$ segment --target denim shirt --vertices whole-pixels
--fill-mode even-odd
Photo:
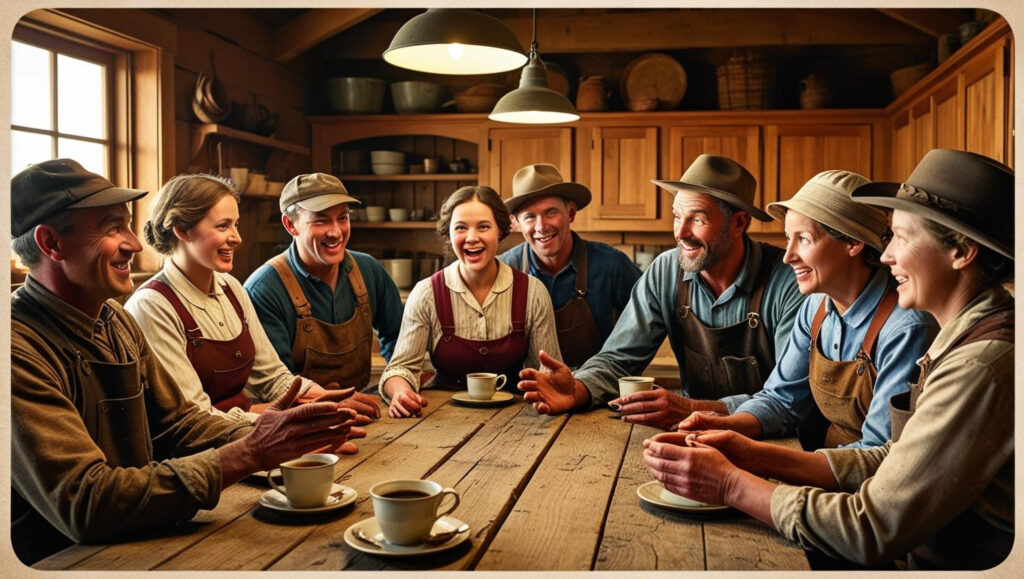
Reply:
[[[804,419],[814,404],[808,379],[812,321],[822,301],[827,299],[826,314],[819,336],[820,351],[827,359],[835,361],[852,361],[856,358],[879,303],[884,295],[890,276],[887,270],[881,269],[876,272],[862,292],[844,315],[840,315],[831,300],[824,294],[810,295],[800,308],[788,342],[774,370],[761,391],[737,408],[735,412],[748,412],[757,418],[761,425],[763,438],[776,438],[790,434]],[[874,386],[874,393],[862,430],[862,440],[846,446],[852,448],[868,448],[883,445],[891,436],[889,400],[892,395],[908,391],[910,381],[916,381],[918,373],[917,361],[924,353],[938,331],[938,326],[932,315],[916,310],[906,310],[896,306],[881,329],[876,342],[873,360],[878,371]]]
[[[586,298],[603,341],[610,335],[618,316],[624,309],[629,300],[631,290],[641,275],[640,269],[622,252],[604,243],[582,240],[577,234],[572,233],[574,248],[569,264],[553,276],[549,274],[538,266],[535,256],[526,242],[520,244],[500,255],[499,259],[517,270],[521,267],[523,252],[528,250],[529,274],[539,279],[547,289],[554,308],[559,309],[575,296],[576,269],[572,262],[581,243],[585,243],[587,251],[587,282],[588,292]]]
[[[617,380],[621,376],[642,374],[667,336],[679,366],[682,394],[687,394],[682,331],[676,315],[678,281],[681,274],[690,281],[692,311],[703,324],[712,327],[725,327],[745,320],[762,253],[761,245],[745,236],[743,241],[745,249],[743,265],[735,281],[716,299],[711,289],[698,274],[682,272],[679,263],[679,248],[672,249],[658,256],[633,288],[630,300],[600,352],[590,359],[574,374],[587,388],[591,395],[591,408],[618,397]],[[780,260],[772,271],[763,295],[761,311],[766,330],[775,343],[776,361],[785,346],[797,311],[804,298],[799,292],[792,268]],[[751,397],[745,393],[719,399],[731,412]]]
[[[345,323],[354,315],[356,303],[354,294],[348,280],[348,274],[353,266],[353,259],[358,266],[368,292],[373,326],[378,335],[381,355],[389,361],[400,330],[403,308],[397,287],[379,262],[370,255],[350,250],[352,258],[346,257],[338,269],[338,280],[333,292],[327,283],[309,273],[300,261],[294,241],[286,252],[286,260],[311,306],[313,318],[333,324]],[[276,270],[267,262],[253,272],[244,284],[266,333],[280,358],[293,374],[302,370],[295,367],[291,353],[295,338],[297,315],[291,300]]]

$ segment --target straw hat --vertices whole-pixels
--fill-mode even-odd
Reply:
[[[308,211],[321,211],[342,203],[362,203],[357,199],[350,196],[341,181],[335,176],[323,173],[299,174],[284,185],[279,201],[280,210],[284,212],[289,206],[296,204]]]
[[[679,191],[690,191],[710,195],[724,201],[762,221],[770,221],[771,217],[753,205],[756,188],[756,179],[742,165],[731,159],[717,155],[703,154],[696,158],[678,181],[650,180],[660,187],[674,194]]]
[[[816,221],[864,243],[880,251],[884,251],[884,243],[882,239],[888,229],[888,216],[885,210],[853,201],[850,196],[853,191],[863,185],[871,183],[867,178],[853,172],[838,170],[823,171],[810,179],[787,201],[769,203],[766,208],[768,213],[777,220],[784,221],[785,209],[791,209]]]
[[[907,211],[951,229],[1008,258],[1013,260],[1014,208],[1014,173],[1012,169],[990,158],[973,153],[944,149],[933,149],[924,156],[904,183],[875,182],[858,187],[852,194],[853,199],[863,203]]]
[[[556,166],[544,163],[528,165],[519,169],[513,177],[513,196],[505,201],[508,210],[514,215],[521,205],[538,197],[555,195],[574,202],[578,211],[590,203],[592,197],[590,191],[585,187],[577,183],[564,181]]]

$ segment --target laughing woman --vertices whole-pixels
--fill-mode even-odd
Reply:
[[[511,386],[518,381],[519,370],[524,366],[537,367],[540,350],[560,359],[553,309],[548,293],[540,281],[510,267],[496,258],[499,244],[510,232],[510,215],[499,195],[491,187],[467,186],[456,190],[445,202],[440,210],[437,231],[458,260],[416,285],[408,298],[396,349],[380,380],[380,393],[389,403],[389,416],[396,417],[418,416],[428,401],[418,394],[424,353],[429,351],[436,374],[432,386],[449,389],[465,389],[465,374],[484,371],[505,374]]]
[[[237,229],[239,196],[228,181],[209,175],[183,175],[172,178],[160,190],[151,210],[151,218],[143,225],[146,242],[163,255],[168,256],[160,273],[137,290],[125,305],[144,331],[155,354],[176,380],[186,399],[212,414],[240,421],[254,422],[270,402],[286,392],[295,378],[276,355],[259,321],[249,298],[237,280],[228,273],[232,270],[235,249],[242,241]],[[329,392],[304,378],[299,401],[329,398],[339,400],[352,395],[350,390]],[[349,406],[367,415],[371,410]]]
[[[908,568],[951,569],[988,569],[1006,559],[1014,543],[1014,389],[1013,298],[1001,285],[1013,278],[1014,177],[1011,169],[986,157],[960,151],[933,150],[926,154],[905,183],[873,183],[857,188],[853,199],[892,209],[893,238],[882,255],[898,284],[899,306],[930,312],[941,328],[919,363],[921,377],[908,393],[892,398],[892,441],[873,449],[828,449],[809,454],[755,442],[730,431],[660,434],[645,442],[644,459],[651,473],[671,491],[704,502],[730,504],[769,524],[798,544],[861,564],[875,565],[899,559]],[[776,485],[762,476],[794,483]]]

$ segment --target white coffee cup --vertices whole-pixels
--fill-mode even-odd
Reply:
[[[271,470],[267,475],[267,479],[270,486],[285,495],[290,506],[297,508],[307,508],[321,506],[326,502],[330,494],[334,479],[334,468],[339,459],[338,455],[326,454],[308,454],[301,457],[281,464],[279,468]],[[281,488],[273,479],[279,474],[283,475],[285,486]]]
[[[386,540],[393,545],[419,545],[429,533],[438,519],[454,511],[460,503],[460,497],[453,488],[445,488],[436,482],[425,480],[392,480],[379,483],[370,488],[375,518]],[[454,503],[447,509],[442,512],[437,512],[445,495],[454,496]]]
[[[620,397],[635,393],[636,392],[651,390],[654,384],[654,378],[642,376],[625,376],[618,379],[619,393]]]
[[[501,390],[506,383],[507,379],[506,375],[500,375],[492,373],[481,373],[468,373],[466,379],[468,392],[473,399],[484,400],[489,400],[495,395],[496,391]]]

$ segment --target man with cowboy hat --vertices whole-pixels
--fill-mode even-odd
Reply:
[[[312,403],[289,409],[302,383],[297,379],[252,427],[211,415],[184,399],[173,378],[150,351],[142,330],[114,298],[132,292],[130,261],[143,247],[130,228],[129,203],[147,192],[119,187],[70,159],[54,159],[29,166],[11,179],[12,246],[31,272],[11,300],[11,539],[18,558],[28,565],[75,542],[120,541],[142,531],[167,528],[217,504],[222,489],[250,474],[328,445],[333,448],[360,431],[351,427],[355,413],[334,402]]]
[[[345,249],[350,239],[349,203],[361,203],[349,194],[340,180],[328,173],[299,174],[285,185],[279,202],[282,224],[294,240],[290,247],[256,270],[244,284],[266,332],[279,356],[289,370],[320,384],[338,383],[342,387],[367,388],[370,380],[373,330],[377,329],[382,357],[390,359],[400,328],[403,310],[397,287],[380,263],[370,255]],[[358,393],[349,407],[375,419],[380,416],[379,401],[374,397]]]
[[[555,311],[555,319],[563,361],[570,367],[577,367],[598,352],[611,331],[619,314],[628,302],[631,289],[641,275],[639,268],[622,252],[604,243],[584,240],[569,228],[577,213],[591,202],[591,192],[578,183],[564,181],[557,168],[549,164],[534,164],[518,169],[513,180],[513,196],[505,201],[513,220],[523,234],[525,242],[499,256],[502,261],[539,279],[549,291]]]
[[[746,233],[752,217],[765,221],[771,218],[753,205],[757,180],[738,163],[725,157],[705,154],[696,158],[679,181],[651,180],[673,194],[674,234],[679,247],[659,255],[632,290],[631,299],[601,351],[573,374],[557,361],[542,355],[543,370],[524,369],[519,387],[540,413],[557,413],[607,402],[624,413],[623,420],[671,428],[694,411],[730,412],[761,389],[787,339],[802,298],[792,269],[782,262],[783,250],[750,240]],[[683,397],[658,389],[616,398],[618,377],[639,374],[647,367],[667,334],[678,363]]]

